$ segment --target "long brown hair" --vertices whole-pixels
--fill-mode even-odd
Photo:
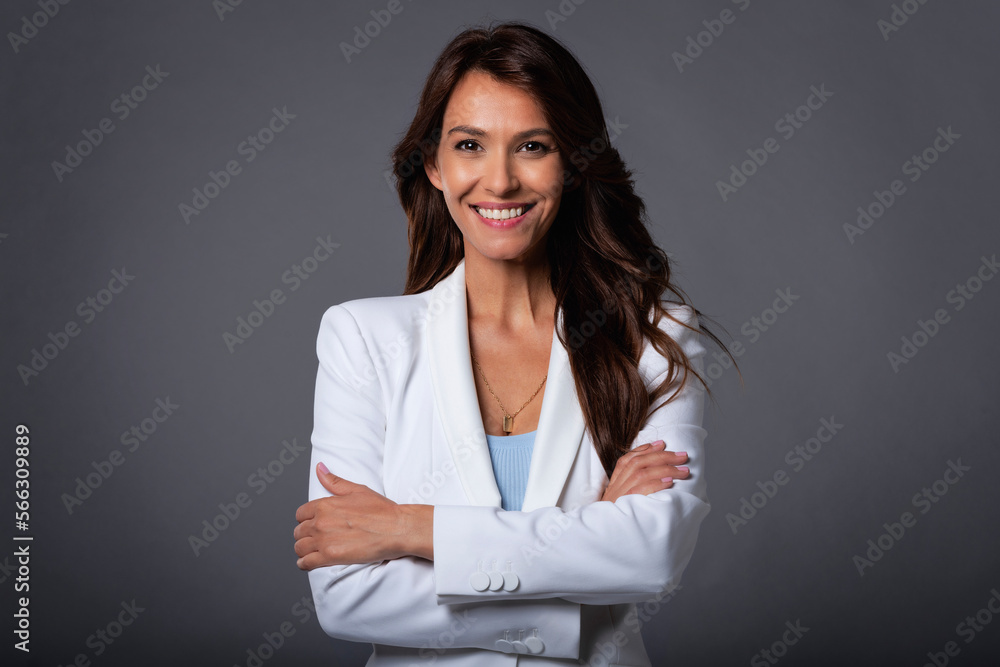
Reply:
[[[450,215],[441,192],[432,185],[421,166],[437,150],[445,108],[454,87],[472,69],[532,94],[544,111],[564,163],[564,190],[559,210],[548,235],[546,249],[551,269],[551,287],[563,312],[564,328],[557,335],[567,350],[585,422],[608,476],[640,431],[650,407],[680,378],[667,401],[674,398],[693,373],[708,390],[708,385],[693,368],[680,346],[657,326],[663,316],[672,319],[660,301],[666,291],[681,304],[689,303],[683,292],[671,283],[668,256],[653,241],[645,225],[645,204],[635,192],[632,175],[610,142],[599,97],[581,65],[563,45],[537,28],[516,21],[469,29],[456,36],[441,53],[428,75],[412,123],[391,154],[398,195],[408,219],[409,260],[405,295],[428,290],[451,272],[464,256],[463,236]],[[647,338],[669,361],[669,371],[659,386],[648,392],[637,368]],[[718,344],[723,346],[714,333],[701,329]],[[566,332],[589,332],[587,336],[568,336]]]

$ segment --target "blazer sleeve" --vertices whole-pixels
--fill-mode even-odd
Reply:
[[[491,507],[457,506],[436,506],[434,510],[434,569],[438,602],[443,605],[490,599],[514,598],[525,599],[556,597],[584,604],[614,604],[643,601],[675,587],[692,555],[701,523],[710,508],[706,494],[703,416],[705,390],[700,381],[689,374],[686,385],[674,399],[666,402],[677,383],[653,406],[633,447],[662,438],[668,450],[688,452],[690,479],[674,481],[672,487],[648,495],[630,494],[613,502],[602,501],[566,510],[556,507],[542,508],[529,512],[510,512]],[[520,579],[515,591],[476,591],[470,584],[469,574],[483,558],[503,563],[511,562]],[[659,325],[682,347],[692,366],[703,378],[704,350],[699,333],[663,317]],[[668,370],[667,360],[648,343],[639,367],[649,385],[661,382]],[[689,306],[677,306],[671,313],[693,329],[698,329],[697,316]]]
[[[470,600],[468,604],[441,606],[437,602],[434,565],[429,561],[412,556],[376,563],[320,567],[307,573],[320,625],[327,634],[338,639],[417,648],[475,648],[497,650],[494,642],[503,637],[504,630],[537,628],[546,639],[543,656],[578,659],[580,636],[580,604],[562,600]],[[316,465],[322,461],[338,475],[384,494],[382,462],[386,422],[385,399],[369,350],[353,316],[342,304],[328,309],[322,320],[316,348],[319,364],[316,383],[314,421],[308,498],[312,500],[330,496],[315,474]]]

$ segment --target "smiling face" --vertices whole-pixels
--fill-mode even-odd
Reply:
[[[441,139],[434,160],[425,161],[425,170],[431,183],[443,193],[449,212],[463,234],[466,256],[473,251],[494,260],[536,260],[544,257],[544,240],[557,215],[563,189],[563,164],[550,127],[540,106],[531,96],[518,88],[498,81],[486,73],[470,70],[455,86],[444,113]]]

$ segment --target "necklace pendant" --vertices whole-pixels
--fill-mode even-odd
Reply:
[[[505,415],[503,421],[503,431],[508,434],[512,432],[513,428],[513,418],[509,415]]]

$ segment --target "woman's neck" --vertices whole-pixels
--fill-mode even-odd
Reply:
[[[534,329],[540,326],[549,326],[554,319],[556,299],[550,284],[550,270],[544,255],[534,260],[493,260],[475,252],[466,252],[465,272],[468,315],[470,323],[474,321],[504,330],[519,331]]]

